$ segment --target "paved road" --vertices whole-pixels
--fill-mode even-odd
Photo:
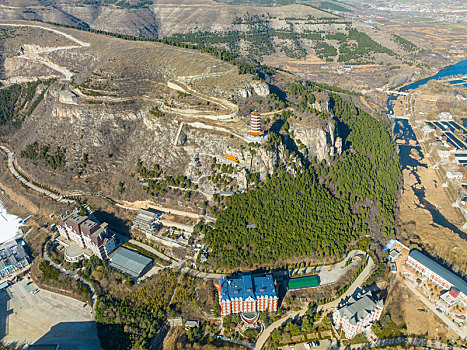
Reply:
[[[28,187],[34,190],[47,196],[56,201],[64,203],[70,203],[75,202],[72,200],[68,200],[61,197],[43,188],[39,187],[35,185],[31,182],[23,178],[16,170],[14,166],[15,157],[13,152],[10,149],[3,145],[1,145],[0,148],[7,154],[8,158],[8,167],[13,176],[19,181]]]
[[[444,343],[434,340],[429,340],[421,338],[403,337],[397,337],[399,338],[378,339],[373,343],[367,343],[355,344],[347,346],[342,348],[346,349],[353,350],[368,348],[381,348],[387,346],[393,346],[397,344],[406,344],[409,346],[414,346],[428,348],[443,349],[464,350],[463,348],[455,347],[451,347]],[[333,349],[338,349],[338,346],[333,346]]]
[[[256,343],[255,350],[261,350],[264,344],[269,337],[272,332],[273,331],[288,322],[298,318],[304,316],[308,309],[308,305],[305,305],[301,310],[297,311],[292,311],[288,313],[281,319],[273,323],[261,334]],[[339,304],[340,300],[354,293],[355,290],[363,284],[363,283],[370,274],[374,266],[374,263],[370,255],[369,260],[367,265],[350,287],[343,295],[336,300],[318,307],[318,311],[330,309],[335,308]]]
[[[176,260],[165,255],[150,246],[140,242],[133,239],[129,239],[129,238],[120,234],[116,234],[120,241],[124,242],[128,242],[132,244],[136,245],[154,254],[170,264],[170,267],[179,269],[180,271],[188,274],[192,276],[204,279],[215,280],[220,280],[225,275],[216,273],[208,273],[195,270],[186,266],[186,262],[182,261]]]
[[[293,273],[293,277],[298,277],[302,274],[316,273],[320,278],[320,285],[324,285],[334,283],[341,278],[343,274],[344,274],[355,266],[359,262],[345,266],[347,261],[352,258],[358,255],[366,255],[366,252],[359,250],[351,250],[343,260],[335,264],[315,267],[309,267],[292,270]]]
[[[156,209],[165,213],[188,217],[200,220],[202,218],[210,221],[214,221],[216,220],[212,217],[191,212],[184,211],[176,209],[166,207],[153,204],[151,204],[151,207]],[[137,210],[141,208],[130,208],[126,208],[133,210]],[[119,206],[121,205],[116,204]]]
[[[151,202],[150,206],[155,209],[165,213],[178,215],[187,217],[195,219],[199,219],[203,218],[209,221],[215,221],[215,218],[209,216],[181,210],[167,207],[158,205]],[[129,210],[136,211],[144,207],[140,206],[142,205],[136,206],[129,206],[129,203],[126,205],[119,203],[112,199],[104,195],[100,194],[78,193],[73,193],[72,196],[93,196],[102,198],[108,201],[112,204],[123,209]]]
[[[97,296],[94,289],[91,284],[79,277],[77,273],[75,271],[71,270],[72,271],[67,270],[56,264],[49,258],[47,250],[47,244],[44,244],[42,253],[45,260],[51,265],[62,272],[65,275],[76,280],[80,283],[87,287],[91,294],[92,314],[93,312],[94,315],[97,298]]]
[[[215,273],[201,272],[185,266],[187,262],[182,262],[179,268],[183,272],[191,275],[191,276],[200,278],[204,279],[215,280],[219,280],[224,277],[226,275]]]
[[[467,333],[459,327],[443,313],[437,311],[436,306],[426,299],[424,295],[414,287],[415,286],[406,280],[404,280],[404,285],[413,293],[437,316],[453,331],[459,336],[463,339],[467,339]]]
[[[352,295],[356,289],[360,287],[371,273],[375,264],[371,256],[368,256],[368,263],[367,265],[350,287],[342,296],[335,300],[329,303],[318,306],[318,311],[323,310],[327,310],[336,308],[341,300],[347,297]]]

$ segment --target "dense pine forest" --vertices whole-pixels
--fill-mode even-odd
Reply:
[[[343,253],[348,243],[366,231],[359,217],[352,214],[348,203],[334,198],[329,191],[319,184],[313,171],[309,169],[294,177],[281,168],[277,170],[277,174],[258,189],[230,197],[224,210],[219,214],[214,228],[205,227],[205,238],[212,247],[217,263],[228,268],[259,263],[272,264],[279,259],[295,256],[303,256],[317,253],[326,256]],[[255,224],[255,228],[246,228],[249,223]]]
[[[352,206],[359,202],[375,203],[379,212],[377,216],[385,235],[388,234],[394,222],[395,196],[400,182],[401,176],[398,157],[392,140],[388,132],[389,124],[377,120],[365,112],[359,109],[350,101],[346,101],[333,93],[332,98],[334,102],[333,112],[336,118],[350,129],[346,141],[350,148],[342,154],[332,166],[326,166],[323,170],[323,174],[328,174],[338,189],[335,193],[339,199],[344,200]]]
[[[224,209],[220,211],[214,226],[203,225],[206,243],[212,246],[210,261],[213,266],[231,269],[238,267],[265,264],[271,265],[294,257],[311,256],[318,258],[326,256],[339,256],[345,253],[351,243],[364,234],[371,234],[377,238],[384,237],[393,232],[395,203],[395,198],[401,178],[398,155],[389,133],[389,123],[380,121],[356,107],[354,103],[338,94],[329,92],[331,111],[344,142],[343,154],[333,156],[329,161],[305,166],[294,175],[279,166],[273,175],[262,184],[244,193],[234,195],[226,199]],[[289,93],[293,96],[300,90],[306,97],[313,89],[301,89],[291,84]]]

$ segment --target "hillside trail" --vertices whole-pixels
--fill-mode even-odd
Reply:
[[[194,80],[225,76],[232,73],[234,69],[224,72],[206,72],[198,75],[188,76],[180,76],[167,82],[167,86],[174,90],[193,95],[203,100],[218,106],[221,111],[207,111],[195,108],[176,108],[167,106],[163,100],[155,101],[163,104],[161,110],[165,112],[175,113],[185,117],[204,118],[215,120],[222,120],[231,119],[237,115],[238,111],[238,106],[228,100],[223,98],[210,96],[200,92],[189,86],[188,83]],[[73,74],[70,70],[62,66],[43,56],[45,54],[58,51],[76,49],[90,47],[91,44],[78,39],[71,35],[55,29],[44,26],[32,24],[0,23],[0,26],[19,27],[26,27],[42,29],[63,36],[78,45],[51,47],[42,47],[34,45],[23,45],[24,52],[16,57],[18,58],[40,63],[54,70],[64,76],[64,80],[68,81],[72,80]],[[129,98],[116,98],[107,96],[105,100],[111,102],[120,102]],[[88,99],[89,97],[84,94],[78,89],[73,89],[73,92],[79,96]]]
[[[52,32],[62,36],[72,41],[79,45],[68,46],[50,47],[52,48],[44,47],[38,47],[17,56],[19,58],[41,63],[50,68],[58,72],[64,76],[65,80],[70,81],[73,75],[67,68],[61,66],[40,55],[61,50],[68,50],[85,47],[89,47],[91,45],[76,38],[69,34],[59,31],[55,29],[43,26],[31,24],[2,23],[0,23],[0,26],[19,27],[26,27],[37,28]]]
[[[38,62],[58,72],[64,76],[64,80],[71,81],[73,73],[66,68],[61,66],[42,56],[44,54],[61,50],[70,50],[80,48],[88,47],[91,45],[76,38],[69,34],[59,31],[55,29],[43,26],[31,24],[0,23],[0,26],[21,27],[26,27],[37,28],[52,32],[62,36],[79,45],[51,47],[43,47],[35,45],[22,44],[23,53],[17,56],[17,58],[24,59],[31,61]],[[90,115],[88,126],[88,131],[84,140],[81,142],[79,154],[82,154],[84,145],[86,144],[87,137],[92,126],[94,115],[90,110],[78,104],[79,108],[85,113]]]
[[[194,118],[202,118],[214,120],[221,120],[232,119],[238,114],[238,106],[224,98],[216,97],[204,94],[195,90],[184,82],[185,77],[177,77],[176,79],[167,81],[167,87],[173,90],[192,95],[198,98],[218,106],[222,111],[217,113],[214,111],[208,111],[195,108],[177,108],[168,106],[164,101],[161,106],[161,110],[164,112],[168,112],[175,113],[182,116]]]

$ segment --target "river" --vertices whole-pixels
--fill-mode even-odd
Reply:
[[[422,167],[428,168],[426,164],[421,162],[424,158],[424,156],[415,134],[407,119],[399,118],[395,118],[393,131],[395,139],[398,145],[398,151],[403,171],[411,171],[417,181],[411,188],[419,200],[422,207],[431,213],[433,223],[447,228],[459,235],[462,239],[467,239],[467,234],[443,216],[436,206],[425,199],[425,190],[417,173],[417,168]],[[454,65],[447,67],[439,72],[435,75],[415,82],[401,88],[400,91],[414,90],[425,84],[430,80],[437,79],[444,77],[467,74],[467,60],[464,60]],[[393,105],[397,97],[393,96],[389,96],[387,102],[388,114],[393,115]]]
[[[22,226],[21,222],[21,218],[14,215],[8,213],[4,205],[0,200],[0,243],[2,243],[17,236],[20,232],[20,227]]]
[[[467,59],[447,67],[437,73],[436,75],[414,82],[399,89],[399,91],[403,91],[403,92],[416,89],[425,84],[431,80],[435,79],[437,80],[441,78],[467,74]]]
[[[467,59],[447,67],[438,72],[437,74],[414,82],[400,88],[398,91],[405,92],[416,89],[432,80],[453,76],[462,75],[467,75]],[[393,115],[393,105],[397,98],[398,97],[394,95],[390,95],[387,100],[387,104],[388,114]],[[464,87],[467,87],[467,84],[463,84]],[[452,81],[451,83],[459,82],[457,81]]]

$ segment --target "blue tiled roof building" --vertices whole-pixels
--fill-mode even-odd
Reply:
[[[278,299],[275,282],[272,275],[268,275],[260,277],[254,277],[251,275],[243,275],[236,278],[224,278],[220,280],[219,295],[219,301],[221,308],[221,314],[223,316],[235,313],[246,313],[266,311],[276,312]]]

